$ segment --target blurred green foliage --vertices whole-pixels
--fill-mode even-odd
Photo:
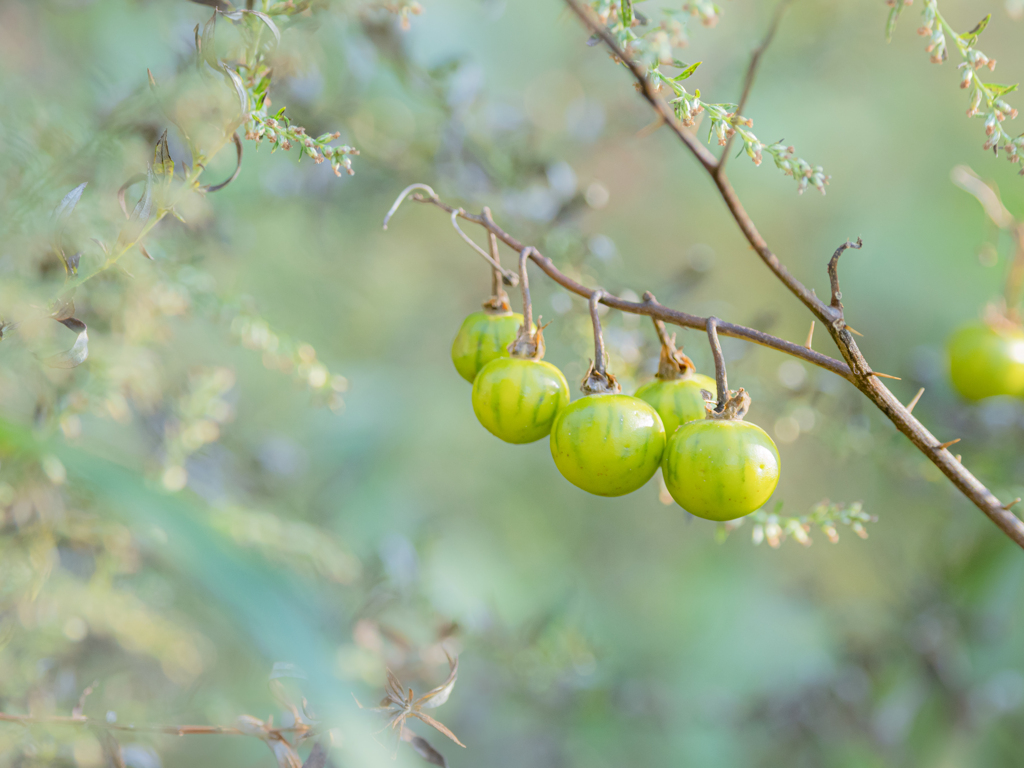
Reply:
[[[408,202],[384,234],[378,224],[400,188],[421,180],[469,209],[489,204],[498,222],[579,279],[623,296],[653,289],[662,303],[804,340],[810,319],[752,255],[706,180],[667,132],[645,130],[652,118],[626,78],[556,1],[432,0],[417,14],[412,4],[325,3],[281,21],[281,44],[260,38],[273,71],[271,101],[315,137],[335,132],[356,150],[353,177],[246,140],[238,180],[208,196],[184,188],[182,172],[200,171],[145,71],[220,148],[197,181],[213,185],[232,175],[235,92],[228,82],[195,75],[195,28],[210,21],[211,8],[183,2],[10,0],[0,6],[0,316],[11,323],[0,341],[0,712],[66,717],[94,679],[83,713],[108,724],[232,724],[243,713],[287,725],[301,697],[333,733],[335,765],[394,765],[372,734],[382,725],[354,705],[379,700],[387,666],[420,692],[443,681],[446,649],[461,654],[459,683],[438,716],[468,746],[465,751],[414,725],[454,766],[789,765],[799,766],[1018,765],[1024,721],[1024,561],[1017,550],[844,381],[771,351],[724,339],[731,381],[755,397],[749,417],[772,434],[782,451],[781,516],[813,519],[821,500],[878,517],[867,540],[812,531],[813,545],[753,546],[772,521],[762,517],[721,540],[717,528],[660,502],[657,482],[621,500],[590,497],[561,480],[545,445],[506,446],[475,422],[466,385],[447,357],[454,332],[488,294],[489,272],[436,210]],[[1003,499],[1024,495],[1024,407],[1016,400],[964,405],[946,383],[943,339],[999,293],[1011,242],[948,177],[962,163],[996,183],[1011,214],[1024,217],[1024,188],[1013,166],[982,154],[977,122],[965,118],[953,62],[931,66],[906,14],[887,46],[885,3],[794,3],[778,31],[745,111],[762,139],[785,138],[832,174],[827,196],[797,194],[782,173],[736,161],[729,167],[745,204],[789,269],[820,292],[829,290],[824,265],[836,244],[861,234],[866,245],[842,264],[845,310],[875,368],[903,377],[892,388],[905,402],[925,386],[916,414],[942,439],[962,438],[963,461]],[[730,0],[713,30],[690,23],[688,60],[704,62],[687,82],[718,102],[737,98],[748,52],[763,35],[774,7],[755,0]],[[185,193],[143,240],[151,261],[134,248],[96,276],[125,227],[117,190],[148,167],[164,131]],[[254,738],[117,733],[127,766],[274,765],[274,755]],[[97,728],[0,723],[0,766],[109,765]],[[586,305],[537,275],[533,306],[547,321],[548,358],[577,383],[592,353]],[[1008,81],[1024,70],[1017,6],[946,0],[943,17],[964,31],[991,10],[984,46]],[[644,320],[605,315],[611,367],[628,392],[657,369],[658,339]],[[49,315],[74,284],[74,316],[88,325],[89,359],[73,369],[42,364],[77,338]],[[238,62],[256,19],[216,21],[218,59]],[[702,333],[679,334],[702,372],[711,365]],[[89,182],[70,216],[56,221],[52,212],[82,182]],[[141,182],[126,190],[129,213],[146,193]],[[399,764],[423,764],[404,748]]]

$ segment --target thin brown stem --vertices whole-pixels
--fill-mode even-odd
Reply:
[[[500,267],[492,267],[492,287],[491,291],[493,299],[500,300],[505,295]],[[488,233],[491,256],[494,262],[500,266],[500,255],[497,238],[492,231]],[[485,207],[483,210],[484,215],[490,217],[490,209]]]
[[[715,411],[719,413],[723,412],[729,396],[726,366],[724,356],[717,332],[719,319],[711,315],[706,322],[706,330],[714,360],[718,395]]]
[[[751,92],[754,81],[763,55],[770,45],[775,35],[782,18],[791,0],[780,0],[777,6],[770,26],[760,45],[752,53],[746,73],[741,97],[735,111],[735,115],[738,119],[743,113]],[[730,155],[730,148],[735,136],[735,131],[728,135],[715,171],[716,174],[722,173]]]
[[[662,347],[673,349],[675,348],[674,340],[668,336],[664,321],[656,317],[651,317]],[[656,303],[656,298],[652,292],[648,291],[643,294],[643,298],[645,302]]]
[[[492,255],[485,251],[478,245],[459,227],[457,219],[462,212],[460,208],[451,212],[451,223],[453,227],[467,244],[469,245],[489,263],[490,263],[493,269],[499,271],[504,281],[508,284],[514,286],[518,278],[512,273],[502,267],[500,263],[493,258]]]
[[[527,265],[527,261],[534,249],[530,247],[521,249],[519,263],[519,281],[522,294],[523,310],[523,314],[524,320],[523,325],[527,332],[532,334],[534,325],[533,320],[532,304],[530,295]]]
[[[606,354],[599,314],[599,304],[605,295],[604,289],[596,288],[590,295],[588,303],[593,329],[595,349],[594,371],[602,377],[607,376],[606,365]]]

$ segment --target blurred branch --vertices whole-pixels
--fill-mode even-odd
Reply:
[[[773,40],[778,27],[785,12],[792,0],[780,0],[768,31],[759,46],[752,52],[745,78],[742,93],[735,111],[736,116],[743,115],[757,72],[762,56]],[[718,172],[721,173],[729,157],[731,145],[736,133],[730,133],[727,138],[718,163]]]
[[[1019,222],[1004,206],[996,190],[983,181],[969,166],[960,165],[953,168],[951,178],[956,185],[976,198],[995,225],[1001,229],[1009,231],[1013,234],[1015,252],[1007,274],[1004,292],[1007,315],[1015,320],[1020,320],[1018,306],[1024,293],[1024,223]]]
[[[961,464],[954,455],[917,420],[879,379],[860,351],[840,311],[822,301],[788,271],[769,247],[738,199],[720,164],[692,133],[684,128],[646,75],[644,69],[623,50],[590,8],[578,0],[564,0],[590,32],[600,37],[615,57],[627,66],[635,79],[643,96],[708,172],[741,231],[772,273],[825,325],[846,362],[850,372],[842,372],[921,452],[953,482],[955,486],[1020,547],[1024,549],[1024,523],[1005,507],[994,494]],[[765,344],[792,354],[791,350],[775,343]],[[813,359],[816,364],[835,370],[832,366]],[[719,330],[727,333],[724,323]],[[665,321],[677,321],[664,316]],[[806,354],[796,354],[807,360]]]

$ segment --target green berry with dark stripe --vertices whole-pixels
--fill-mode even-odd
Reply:
[[[754,512],[765,504],[774,492],[780,476],[780,460],[777,448],[769,435],[756,425],[739,420],[719,419],[707,419],[683,424],[668,440],[663,463],[663,474],[666,486],[675,501],[686,510],[697,517],[718,521],[732,520]]]
[[[458,372],[463,378],[472,383],[481,369],[488,363],[499,357],[509,357],[508,347],[515,339],[524,317],[520,314],[511,312],[499,314],[480,311],[467,316],[453,342],[451,354],[453,362]]]
[[[659,467],[665,445],[665,429],[656,409],[638,398],[621,394],[591,394],[573,402],[558,415],[552,428],[550,444],[553,458],[558,469],[567,480],[581,489],[600,496],[621,496],[637,490],[649,481]]]
[[[568,405],[570,398],[567,381],[559,369],[548,362],[514,357],[503,357],[492,360],[481,369],[473,384],[472,401],[474,410],[480,423],[493,434],[506,442],[520,444],[533,442],[548,435],[559,412]]]
[[[702,374],[693,374],[688,377],[668,380],[658,378],[638,389],[634,395],[645,401],[655,408],[662,420],[667,436],[670,437],[680,425],[693,420],[701,420],[705,418],[705,402],[701,390],[707,390],[717,399],[716,381],[710,377]]]

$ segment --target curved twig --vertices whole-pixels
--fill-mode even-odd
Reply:
[[[848,249],[858,249],[862,248],[862,240],[859,236],[855,243],[848,240],[843,244],[839,246],[828,263],[827,270],[830,279],[831,291],[831,307],[837,311],[841,320],[843,313],[842,294],[840,290],[838,271],[838,262],[841,255]]]
[[[230,177],[226,180],[218,184],[204,187],[204,191],[208,193],[218,191],[224,188],[234,181],[240,173],[243,153],[243,145],[236,131],[232,136],[236,149],[236,168]]]
[[[516,286],[518,282],[519,278],[516,274],[502,267],[500,263],[473,241],[459,226],[457,220],[460,214],[463,213],[462,209],[457,209],[452,211],[451,216],[451,224],[461,237],[468,244],[490,264],[494,270],[500,272],[503,281],[510,286]]]
[[[406,187],[398,196],[386,214],[383,221],[383,229],[387,230],[389,221],[409,195],[415,190],[424,190],[430,194],[430,200],[437,200],[439,199],[435,191],[429,185],[421,183],[415,183]]]

